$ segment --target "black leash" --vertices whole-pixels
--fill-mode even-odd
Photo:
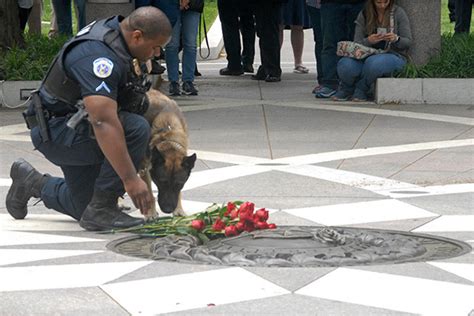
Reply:
[[[202,40],[201,27],[199,27],[199,54],[202,59],[207,59],[210,55],[210,49],[207,35],[207,31],[205,19],[203,13],[201,13],[200,18],[200,26],[202,21],[202,23],[204,32],[205,40],[208,51],[207,55],[204,57],[202,54],[202,49],[201,44],[202,46]]]

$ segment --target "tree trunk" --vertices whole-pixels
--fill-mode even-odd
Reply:
[[[18,4],[18,0],[1,0],[0,3],[0,50],[18,45],[23,45],[24,43],[23,35],[20,30],[20,26]]]

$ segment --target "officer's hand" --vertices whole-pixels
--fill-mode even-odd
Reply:
[[[145,215],[151,210],[152,206],[155,202],[154,198],[152,194],[148,189],[146,183],[139,177],[137,176],[132,179],[128,180],[124,182],[124,187],[126,191],[132,200],[136,208],[140,209],[141,213]]]

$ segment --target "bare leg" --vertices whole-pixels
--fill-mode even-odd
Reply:
[[[293,50],[295,66],[302,65],[302,56],[304,44],[304,37],[303,26],[292,25],[291,28],[291,42]]]

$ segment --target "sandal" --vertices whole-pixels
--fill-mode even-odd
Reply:
[[[303,74],[307,74],[309,71],[310,70],[302,65],[298,65],[294,67],[293,73]]]

